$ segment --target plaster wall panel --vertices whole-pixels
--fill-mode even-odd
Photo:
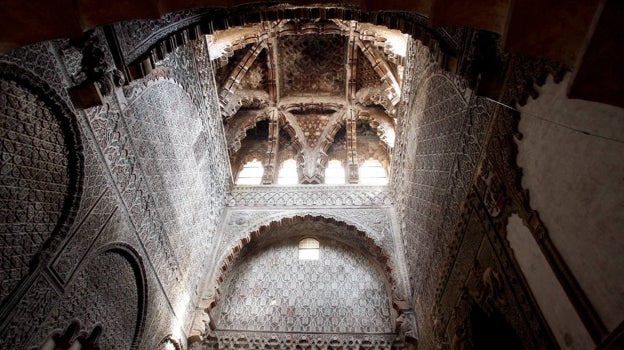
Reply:
[[[532,234],[517,215],[512,215],[507,226],[507,236],[516,259],[544,316],[549,324],[559,344],[562,349],[588,349],[594,346],[593,342],[583,325],[579,317],[541,251]]]
[[[518,145],[519,152],[517,162],[523,170],[522,186],[529,190],[531,207],[538,211],[554,243],[610,331],[621,323],[624,310],[624,242],[621,235],[624,224],[624,163],[621,158],[624,153],[624,110],[610,106],[578,100],[569,100],[565,96],[569,76],[556,86],[550,79],[539,90],[540,97],[520,108],[521,114],[519,129],[523,136]]]

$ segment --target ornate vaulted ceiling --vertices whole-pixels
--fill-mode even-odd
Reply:
[[[387,168],[389,161],[389,150],[393,147],[395,107],[400,97],[403,66],[407,37],[397,31],[354,21],[332,20],[301,21],[282,20],[264,22],[246,27],[239,27],[217,32],[209,37],[211,58],[218,66],[216,77],[234,174],[238,172],[245,162],[258,158],[265,167],[264,184],[274,183],[276,169],[284,158],[279,156],[281,147],[293,146],[299,165],[299,178],[301,183],[322,183],[327,160],[338,159],[346,166],[350,183],[358,183],[357,170],[366,159],[376,159]],[[244,143],[256,143],[246,148]],[[269,125],[258,123],[267,120]]]

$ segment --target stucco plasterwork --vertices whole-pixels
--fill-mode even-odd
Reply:
[[[221,266],[232,249],[239,247],[241,241],[246,242],[249,238],[250,234],[285,219],[300,217],[317,217],[330,219],[350,225],[363,232],[366,238],[372,240],[374,244],[382,249],[382,255],[388,258],[387,263],[391,270],[392,277],[394,281],[393,290],[394,297],[405,301],[409,294],[402,247],[397,243],[399,238],[396,230],[397,226],[392,209],[388,208],[303,208],[296,209],[290,208],[277,209],[273,208],[257,208],[253,210],[230,207],[226,212],[223,223],[221,241],[218,245],[218,253],[213,261]]]
[[[325,207],[337,206],[344,207],[387,207],[393,205],[393,198],[388,188],[384,186],[274,186],[270,187],[264,186],[236,186],[227,196],[225,200],[228,207]]]
[[[566,99],[565,93],[569,75],[558,85],[551,76],[544,85],[538,88],[541,97],[530,100],[520,110],[519,130],[523,137],[517,141],[518,152],[517,163],[523,169],[522,186],[529,191],[531,207],[538,211],[551,239],[575,275],[607,326],[611,329],[619,325],[624,307],[624,284],[620,274],[624,269],[624,241],[620,238],[624,224],[624,171],[622,135],[624,135],[624,110],[615,107],[578,100]]]
[[[329,333],[391,333],[391,304],[384,276],[380,274],[374,260],[353,247],[327,237],[317,237],[320,244],[318,260],[300,260],[298,256],[298,243],[302,236],[315,234],[315,227],[308,226],[306,230],[297,230],[296,234],[303,235],[275,240],[267,239],[245,247],[240,259],[231,267],[232,272],[224,283],[222,297],[213,311],[218,329],[259,331]]]

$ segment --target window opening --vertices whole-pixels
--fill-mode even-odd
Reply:
[[[359,174],[360,184],[373,185],[386,185],[388,182],[386,172],[381,163],[377,160],[371,158],[365,161],[362,165],[359,170]]]
[[[313,238],[303,238],[299,243],[299,260],[318,260],[319,256],[320,246],[319,241]]]
[[[261,162],[255,159],[245,164],[242,169],[239,173],[236,183],[238,185],[257,185],[261,184],[264,169]]]
[[[281,167],[278,177],[277,183],[281,185],[287,185],[298,184],[299,180],[298,178],[297,167],[296,161],[293,159],[289,159],[284,161]]]
[[[345,184],[345,170],[342,164],[339,160],[330,160],[325,170],[325,184],[331,184],[338,185]]]

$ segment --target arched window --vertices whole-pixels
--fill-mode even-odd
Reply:
[[[359,180],[360,184],[373,185],[386,185],[388,182],[386,172],[381,163],[377,160],[371,158],[365,161],[362,165],[359,170]]]
[[[242,170],[239,172],[238,177],[236,183],[238,185],[257,185],[261,184],[264,169],[261,162],[255,159],[244,165]]]
[[[319,256],[320,246],[319,241],[313,238],[303,238],[299,243],[299,260],[318,260]]]
[[[281,185],[287,185],[298,184],[299,180],[298,181],[297,165],[295,159],[288,159],[282,163],[282,165],[280,169],[278,178],[277,183]]]
[[[339,160],[330,160],[325,170],[325,184],[334,184],[336,185],[345,184],[345,170],[342,164]]]

